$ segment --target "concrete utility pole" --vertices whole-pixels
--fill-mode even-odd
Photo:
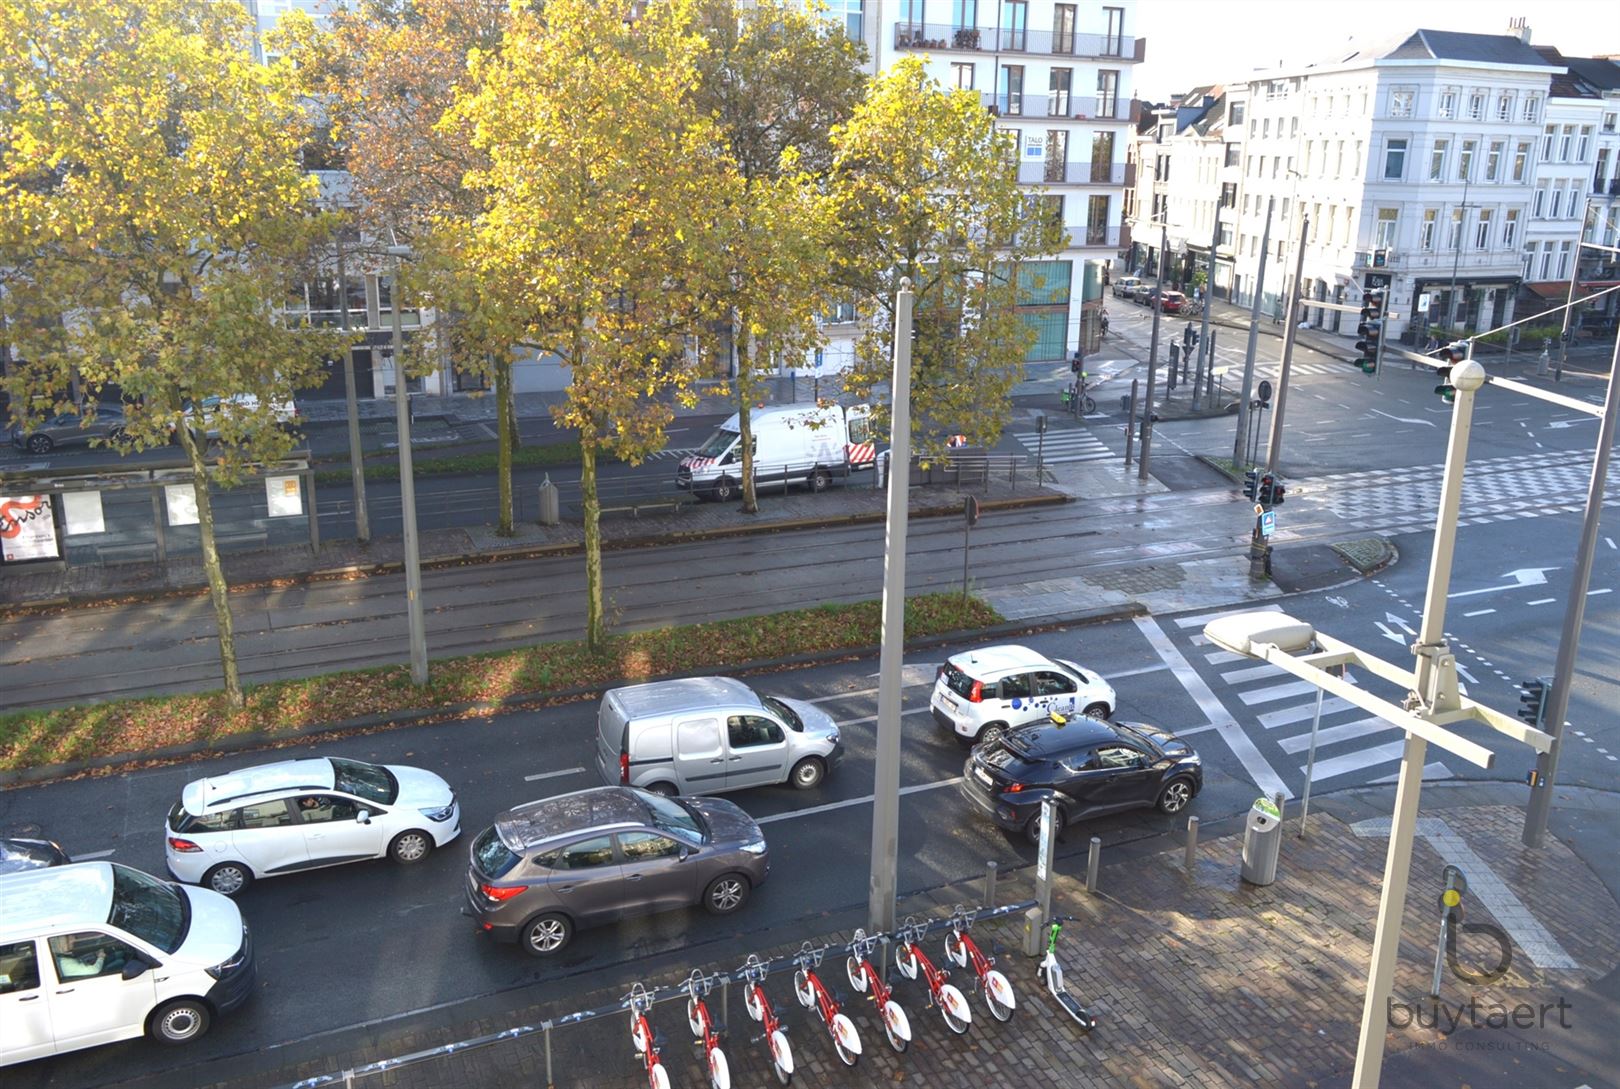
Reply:
[[[1167,225],[1162,225],[1161,230],[1161,244],[1158,266],[1157,289],[1158,293],[1154,301],[1147,383],[1142,414],[1141,446],[1138,461],[1139,479],[1145,481],[1149,479],[1149,465],[1156,369],[1163,296],[1167,271],[1168,242]]]
[[[1575,663],[1580,638],[1607,477],[1609,458],[1615,435],[1617,416],[1620,412],[1620,396],[1617,392],[1616,368],[1620,368],[1620,335],[1611,358],[1611,371],[1576,556],[1576,562],[1550,691],[1545,694],[1544,728],[1552,737],[1551,748],[1537,757],[1538,782],[1531,791],[1522,838],[1525,844],[1536,847],[1542,846],[1549,819],[1553,787],[1556,776]]]
[[[419,686],[427,684],[429,674],[421,586],[421,579],[411,444],[409,394],[404,357],[401,310],[402,303],[401,276],[402,258],[412,255],[409,246],[393,245],[386,250],[394,260],[394,273],[390,296],[393,353],[403,526],[404,562],[406,581],[411,673],[414,684]]]
[[[1454,249],[1454,262],[1448,289],[1447,308],[1447,334],[1449,338],[1457,322],[1457,312],[1455,295],[1463,238],[1466,228],[1467,195],[1471,179],[1465,177],[1465,181],[1462,201],[1458,208],[1460,216],[1458,223],[1456,243]],[[1389,302],[1386,298],[1386,310]]]
[[[1304,251],[1309,225],[1309,217],[1303,216],[1296,250],[1292,281],[1287,307],[1287,324],[1284,334],[1284,343],[1273,412],[1273,419],[1268,445],[1267,471],[1277,472],[1282,439],[1284,413],[1289,383],[1292,356],[1297,334],[1297,318]]]
[[[1220,239],[1220,219],[1221,201],[1218,196],[1214,213],[1214,223],[1208,257],[1198,348],[1198,356],[1191,401],[1192,407],[1197,410],[1206,365],[1213,367],[1213,356],[1210,349],[1210,313],[1212,306],[1217,251]]]
[[[1251,307],[1250,324],[1242,379],[1233,456],[1234,469],[1241,470],[1245,467],[1247,454],[1246,439],[1248,433],[1255,361],[1261,313],[1264,278],[1275,198],[1268,198],[1266,223],[1263,231],[1258,268],[1252,290],[1253,299]]]
[[[370,537],[368,508],[365,491],[364,454],[360,434],[352,343],[346,337],[344,349],[344,370],[345,394],[352,483],[355,505],[356,537],[361,544],[369,543]],[[346,334],[350,332],[344,253],[340,229],[337,238],[337,270],[341,329]]]
[[[909,397],[913,295],[910,278],[902,278],[895,305],[891,422],[881,635],[878,708],[869,886],[868,927],[871,933],[891,933],[895,927],[897,881],[902,672],[904,653],[904,616],[910,444]]]

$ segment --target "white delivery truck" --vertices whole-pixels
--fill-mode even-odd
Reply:
[[[753,469],[756,486],[787,482],[802,482],[815,492],[825,491],[834,477],[874,468],[879,451],[872,425],[869,405],[783,406],[758,409],[751,413],[751,428],[754,445]],[[698,449],[679,463],[676,484],[700,497],[725,502],[739,495],[742,466],[739,416],[734,414]]]

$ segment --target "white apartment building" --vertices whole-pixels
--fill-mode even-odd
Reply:
[[[1169,226],[1171,254],[1206,259],[1210,225],[1194,226],[1178,211],[1195,205],[1179,188],[1194,185],[1203,206],[1223,195],[1235,200],[1233,297],[1251,302],[1269,203],[1274,214],[1262,302],[1264,313],[1279,315],[1297,244],[1304,230],[1302,282],[1308,321],[1330,329],[1352,329],[1354,316],[1307,306],[1310,299],[1355,304],[1370,287],[1389,287],[1390,334],[1415,344],[1427,338],[1430,326],[1481,331],[1512,320],[1522,284],[1569,277],[1582,227],[1601,235],[1607,219],[1587,214],[1587,196],[1615,175],[1593,173],[1602,138],[1604,92],[1592,89],[1615,66],[1608,60],[1587,62],[1589,75],[1579,78],[1556,51],[1533,49],[1522,21],[1506,36],[1418,30],[1319,64],[1283,68],[1158,112],[1160,124],[1144,133],[1138,152],[1144,169],[1157,155],[1170,161],[1170,181],[1156,215]],[[1203,163],[1217,125],[1226,145],[1226,162],[1242,162],[1240,176],[1222,172],[1218,189],[1206,176],[1177,172],[1179,158]],[[1133,253],[1145,257],[1156,206],[1141,197],[1132,223]],[[1216,294],[1228,294],[1218,253]],[[1187,280],[1185,262],[1173,262],[1172,278]],[[1187,145],[1188,151],[1162,151],[1166,145]]]

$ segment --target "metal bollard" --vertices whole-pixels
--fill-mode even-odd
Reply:
[[[1090,841],[1087,865],[1086,888],[1089,893],[1095,893],[1097,889],[1098,875],[1100,864],[1101,839],[1097,836],[1091,836]]]
[[[991,860],[986,863],[985,886],[983,899],[985,907],[990,910],[996,908],[996,897],[999,865],[997,861]]]
[[[729,989],[730,979],[729,975],[723,975],[721,979],[722,995],[722,1011],[721,1024],[729,1024]]]
[[[551,1022],[547,1021],[543,1025],[546,1074],[546,1084],[549,1089],[554,1089],[555,1085],[552,1062],[551,1031],[552,1027]]]
[[[1199,828],[1199,818],[1195,816],[1190,816],[1187,821],[1184,860],[1184,865],[1188,872],[1192,872],[1195,868],[1196,862],[1196,852]]]

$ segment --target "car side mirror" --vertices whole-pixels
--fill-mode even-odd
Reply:
[[[684,862],[690,857],[691,853],[689,848],[685,846],[680,846],[678,853],[678,860]]]
[[[371,813],[367,810],[362,809],[357,812],[355,820],[360,824],[367,825],[370,823]]]
[[[124,964],[121,974],[122,978],[127,981],[135,979],[144,974],[149,968],[148,963],[143,959],[136,957],[129,960]]]

